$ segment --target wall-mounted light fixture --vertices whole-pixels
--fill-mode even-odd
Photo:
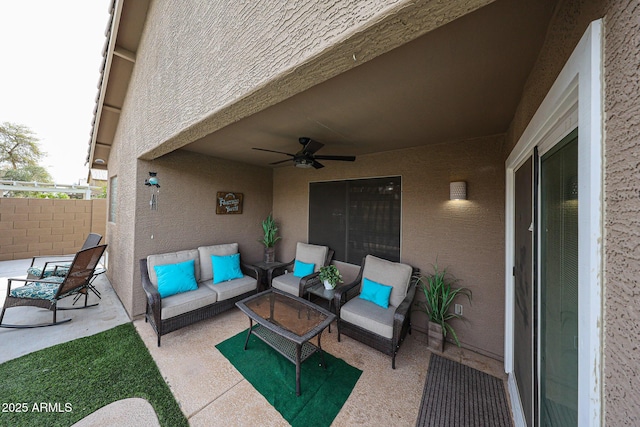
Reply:
[[[465,181],[457,181],[455,182],[450,182],[450,200],[467,200],[467,186]]]

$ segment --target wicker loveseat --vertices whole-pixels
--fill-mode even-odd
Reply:
[[[238,255],[236,259],[241,270],[242,277],[221,281],[216,279],[222,275],[221,271],[217,276],[212,261],[212,256],[221,259],[238,254],[238,243],[199,247],[195,249],[152,255],[140,260],[141,280],[147,299],[145,321],[151,324],[158,337],[158,347],[161,343],[161,336],[235,307],[235,303],[258,292],[261,279],[259,270],[240,261]],[[185,264],[189,266],[193,263],[193,273],[198,287],[161,298],[158,273],[163,274],[167,267]],[[167,279],[163,277],[161,285],[167,283]]]

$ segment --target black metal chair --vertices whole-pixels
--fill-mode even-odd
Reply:
[[[65,277],[69,266],[75,254],[71,254],[67,255],[51,255],[37,256],[33,257],[30,266],[27,271],[27,278],[29,279],[44,278],[52,276],[61,277]],[[80,251],[93,247],[98,246],[102,238],[102,235],[95,233],[90,233],[80,249]],[[48,259],[43,266],[35,266],[36,261],[40,261],[44,259]]]
[[[88,287],[94,275],[95,270],[107,246],[101,245],[79,251],[74,258],[65,277],[51,277],[43,279],[8,279],[7,293],[0,317],[0,327],[15,328],[29,328],[58,325],[72,320],[66,319],[62,321],[57,321],[57,310],[76,309],[91,307],[96,305],[88,305]],[[20,306],[31,306],[43,308],[53,311],[53,321],[49,323],[39,324],[11,325],[2,323],[7,309]],[[84,295],[85,299],[84,307],[58,308],[58,301],[66,297]],[[23,286],[12,287],[14,282],[24,282]]]

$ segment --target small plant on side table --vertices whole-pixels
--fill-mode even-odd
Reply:
[[[329,266],[324,266],[320,268],[319,273],[319,278],[324,284],[326,289],[331,289],[335,288],[338,283],[342,283],[343,281],[342,277],[339,271],[335,265],[327,265]]]
[[[452,286],[459,280],[453,278],[445,269],[440,270],[436,262],[433,274],[418,277],[418,286],[423,292],[426,300],[417,302],[416,304],[420,310],[426,313],[429,319],[429,347],[441,351],[443,350],[444,340],[449,332],[457,345],[460,346],[460,342],[454,329],[448,322],[453,319],[461,318],[463,316],[450,312],[451,306],[458,295],[465,295],[471,303],[472,294],[470,289],[462,287],[457,289]]]

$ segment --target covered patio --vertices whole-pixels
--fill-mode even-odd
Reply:
[[[157,346],[155,332],[142,318],[132,321],[191,426],[253,426],[258,425],[283,426],[290,425],[278,412],[217,349],[215,345],[248,328],[247,316],[235,309],[166,335],[161,347]],[[389,357],[345,336],[338,343],[334,327],[332,333],[324,333],[322,349],[363,371],[358,381],[331,426],[380,425],[414,426],[418,418],[431,353],[426,348],[426,335],[416,332],[408,336],[398,356],[397,370],[390,369]],[[1,363],[41,349],[103,331],[129,321],[124,309],[108,280],[103,275],[96,283],[102,295],[98,307],[63,313],[64,318],[73,318],[71,322],[53,327],[15,330],[0,328],[2,343],[12,343],[2,354]],[[443,355],[447,358],[500,378],[506,390],[506,378],[500,361],[448,344]],[[7,277],[21,277],[31,260],[0,261],[0,305],[4,297]],[[9,310],[8,314],[14,322],[51,315],[45,310],[27,307]],[[122,419],[123,406],[111,405],[100,411],[100,420]],[[147,425],[148,416],[138,419],[138,425]],[[87,372],[85,380],[90,381],[91,372]],[[114,366],[114,374],[119,368]]]
[[[280,5],[272,8],[239,5],[178,7],[166,2],[115,1],[88,160],[90,167],[108,169],[110,186],[107,237],[110,249],[109,279],[132,319],[145,312],[145,296],[140,284],[139,261],[149,256],[207,245],[237,242],[244,261],[257,262],[262,258],[259,223],[272,212],[283,239],[276,245],[276,260],[291,261],[298,242],[325,244],[336,250],[336,260],[358,265],[358,255],[393,246],[393,258],[430,274],[436,261],[473,292],[473,302],[461,304],[466,321],[454,321],[463,349],[496,360],[509,375],[509,389],[516,425],[538,425],[546,418],[546,404],[559,403],[578,425],[594,425],[624,419],[628,381],[637,357],[624,350],[609,354],[630,362],[604,366],[606,348],[624,348],[628,340],[622,333],[605,334],[605,324],[615,325],[609,331],[625,330],[616,313],[634,299],[632,272],[605,263],[606,244],[612,248],[612,265],[626,265],[626,241],[609,238],[636,221],[617,194],[634,194],[618,176],[633,176],[630,153],[637,145],[630,129],[636,122],[628,75],[637,76],[637,51],[629,52],[626,40],[637,33],[633,8],[616,0],[579,1],[348,1]],[[322,185],[344,186],[383,178],[395,181],[376,190],[400,201],[393,206],[392,245],[378,241],[378,227],[357,227],[350,213],[362,207],[353,202],[364,186],[350,193],[335,192],[319,203],[313,190]],[[322,161],[324,168],[305,168],[296,157],[301,136],[324,143],[319,155],[356,156],[355,162]],[[244,202],[242,215],[223,215],[215,212],[218,192],[242,193]],[[450,183],[464,181],[467,186],[467,200],[450,200]],[[426,316],[416,312],[411,325],[417,333],[427,330]],[[605,281],[624,302],[605,298]],[[333,240],[324,230],[343,230],[341,240]],[[152,172],[162,189],[144,185]],[[604,152],[618,163],[608,169]],[[605,401],[622,411],[604,411]],[[563,161],[552,169],[554,152]],[[605,212],[616,224],[604,224]],[[557,324],[547,328],[546,318]]]

